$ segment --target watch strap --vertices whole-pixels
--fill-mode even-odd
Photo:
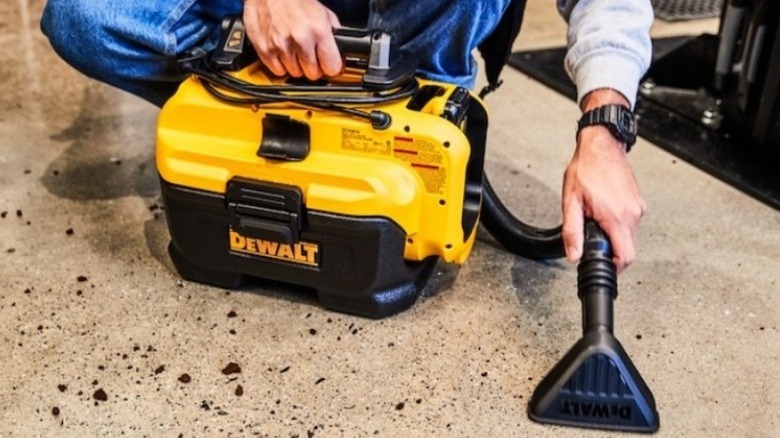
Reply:
[[[577,126],[577,135],[579,135],[580,130],[588,126],[598,125],[602,125],[607,127],[615,138],[626,144],[626,151],[628,152],[636,141],[637,129],[636,120],[634,115],[629,108],[618,104],[608,104],[585,112],[580,119]]]

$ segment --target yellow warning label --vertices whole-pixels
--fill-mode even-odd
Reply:
[[[446,180],[446,168],[440,167],[433,167],[416,164],[412,164],[412,166],[418,173],[421,177],[428,192],[433,193],[441,194],[443,193]]]
[[[393,151],[394,157],[402,161],[408,162],[413,169],[417,171],[424,183],[427,192],[432,193],[442,194],[446,183],[447,174],[446,169],[443,165],[443,155],[437,143],[429,140],[398,136],[394,138],[393,147]]]

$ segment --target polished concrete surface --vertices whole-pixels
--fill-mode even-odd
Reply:
[[[58,60],[37,28],[42,0],[16,0],[0,3],[0,74],[0,334],[0,436],[131,436],[146,437],[241,436],[298,437],[312,436],[593,437],[623,434],[539,425],[526,418],[527,403],[535,385],[580,335],[580,308],[575,292],[576,268],[563,261],[539,263],[507,254],[483,230],[469,261],[460,268],[441,264],[425,294],[413,308],[396,316],[376,321],[326,311],[309,296],[283,287],[232,292],[179,280],[165,251],[168,237],[153,160],[156,109],[133,97],[85,79]],[[620,295],[616,303],[616,333],[656,396],[663,437],[780,437],[780,293],[780,214],[640,139],[630,157],[650,208],[639,235],[639,259],[620,279]],[[488,169],[500,190],[523,215],[545,225],[557,222],[560,178],[572,147],[575,104],[510,69],[503,90],[489,98],[492,118]],[[561,44],[561,29],[550,3],[535,0],[521,45]],[[683,23],[657,32],[697,32]]]

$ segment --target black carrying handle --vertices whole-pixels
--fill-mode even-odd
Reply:
[[[362,82],[365,88],[373,90],[384,90],[399,87],[413,80],[417,65],[417,59],[410,54],[401,51],[393,35],[381,30],[341,28],[334,30],[334,37],[347,69],[363,71]],[[212,52],[209,59],[212,66],[220,70],[237,71],[257,60],[257,56],[246,34],[246,29],[240,16],[230,16],[223,19],[219,43]]]
[[[398,87],[412,80],[418,64],[416,57],[406,52],[401,51],[394,36],[388,32],[381,30],[346,28],[334,29],[334,37],[347,69],[358,69],[364,71],[362,79],[363,85],[366,89],[383,90]]]
[[[390,48],[391,38],[387,38],[381,33],[376,33],[376,41],[372,31],[354,28],[340,28],[334,30],[334,38],[347,68],[366,70],[371,63],[372,49],[375,53],[375,57],[379,57],[379,52],[385,52],[387,58],[385,62],[388,63],[393,62],[390,58],[391,52]],[[394,52],[392,55],[398,56]]]

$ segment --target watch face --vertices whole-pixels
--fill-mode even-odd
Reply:
[[[620,115],[618,118],[618,122],[622,131],[632,134],[636,133],[636,128],[633,117],[631,113],[627,111],[621,111]]]

